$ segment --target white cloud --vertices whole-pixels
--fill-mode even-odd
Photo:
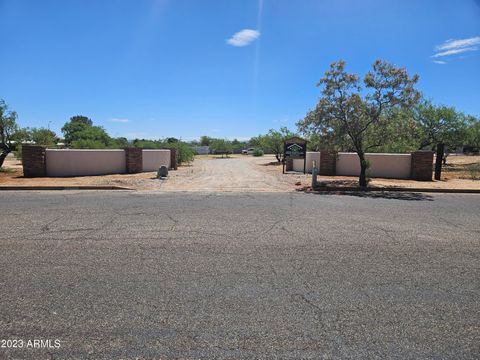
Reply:
[[[109,120],[110,122],[119,123],[128,123],[129,121],[128,119],[124,118],[113,118]]]
[[[465,39],[456,39],[458,40],[452,39],[448,40],[442,44],[437,46],[436,49],[439,51],[468,47],[474,46],[476,45],[480,45],[480,36],[476,36],[478,37],[474,37]]]
[[[434,58],[447,56],[461,53],[471,51],[475,51],[479,49],[476,47],[467,47],[465,48],[453,49],[435,54],[432,57]]]
[[[443,57],[462,53],[467,52],[477,51],[479,49],[476,45],[480,45],[480,36],[464,39],[451,39],[446,41],[442,44],[436,46],[437,53],[431,56],[433,58]]]
[[[226,40],[227,44],[234,46],[239,47],[247,46],[248,45],[255,40],[260,36],[260,32],[256,30],[248,29],[244,29],[236,33],[230,38]]]
[[[437,60],[433,60],[434,63],[443,65],[447,63],[445,61]]]

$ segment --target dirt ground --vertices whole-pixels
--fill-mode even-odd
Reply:
[[[233,155],[228,158],[209,156],[197,156],[192,164],[179,167],[177,171],[170,171],[167,179],[163,180],[156,179],[156,173],[152,172],[136,174],[120,174],[100,176],[71,177],[67,178],[23,178],[21,163],[11,156],[7,157],[4,167],[8,172],[0,172],[0,185],[65,186],[100,185],[119,186],[139,190],[179,191],[220,192],[281,192],[298,190],[311,185],[311,175],[307,174],[295,173],[282,174],[282,166],[276,162],[273,156],[256,157],[241,155]],[[471,164],[480,163],[480,156],[458,156],[449,156],[440,181],[423,182],[419,181],[373,178],[369,185],[373,187],[393,187],[480,189],[480,180],[472,180],[471,175],[465,168]],[[342,186],[357,186],[358,177],[318,176],[318,182],[323,181],[329,185]]]

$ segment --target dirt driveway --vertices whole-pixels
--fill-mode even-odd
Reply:
[[[295,183],[303,182],[307,179],[307,175],[297,174],[282,175],[282,169],[281,165],[277,164],[273,156],[256,157],[248,156],[232,156],[228,158],[223,158],[208,156],[196,158],[192,165],[180,167],[177,171],[170,173],[169,179],[161,183],[160,189],[166,191],[205,191],[236,192],[240,191],[255,192],[273,192],[280,191],[282,192],[295,189]]]

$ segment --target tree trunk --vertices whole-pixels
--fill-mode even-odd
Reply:
[[[437,145],[437,150],[435,168],[435,172],[434,176],[435,180],[440,180],[441,178],[442,165],[443,161],[444,149],[444,145],[445,144],[441,143]]]
[[[0,167],[2,167],[5,159],[6,157],[10,151],[3,150],[0,154]]]
[[[359,182],[359,186],[363,188],[367,187],[367,180],[366,175],[367,167],[367,163],[366,161],[363,153],[359,153],[361,154],[358,154],[360,159],[360,171]]]
[[[442,161],[443,165],[446,165],[447,163],[448,152],[444,152]]]

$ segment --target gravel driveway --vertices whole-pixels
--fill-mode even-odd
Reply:
[[[277,164],[274,156],[266,156],[257,158],[249,156],[233,156],[228,158],[204,157],[200,157],[195,159],[191,166],[180,167],[177,171],[171,172],[169,178],[161,184],[160,189],[166,191],[204,191],[208,192],[212,191],[229,192],[282,192],[295,189],[295,185],[298,181],[305,182],[308,180],[308,175],[300,174],[289,174],[288,176],[282,175],[281,165]]]

